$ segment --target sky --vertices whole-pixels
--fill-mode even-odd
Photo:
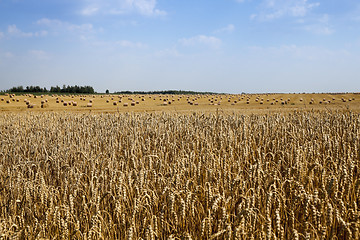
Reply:
[[[166,0],[0,0],[0,90],[5,90],[15,86],[39,86],[44,87],[70,85],[89,85],[94,87],[97,92],[130,90],[135,91],[180,90],[206,91],[231,93],[302,92],[360,92],[360,1],[356,0]]]

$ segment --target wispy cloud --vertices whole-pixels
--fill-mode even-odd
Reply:
[[[117,41],[116,44],[122,47],[127,48],[145,48],[148,46],[145,44],[140,42],[136,42],[125,40],[120,40],[122,41]]]
[[[2,32],[0,32],[0,38],[1,40],[4,36],[4,33]]]
[[[84,0],[85,4],[84,8],[80,12],[81,15],[88,16],[95,15],[100,13],[103,14],[114,14],[118,15],[136,13],[146,16],[162,16],[167,14],[166,11],[157,8],[157,0]]]
[[[20,29],[18,29],[16,25],[9,25],[7,30],[9,35],[24,37],[32,37],[33,35],[33,34],[29,32],[29,33],[22,32]]]
[[[161,50],[155,53],[155,56],[158,57],[180,57],[183,55],[175,48],[170,48],[162,50]]]
[[[85,32],[89,33],[95,31],[92,24],[81,24],[79,25],[66,22],[55,19],[52,19],[45,18],[41,19],[36,22],[37,24],[45,26],[53,30],[58,31],[80,32],[84,33]]]
[[[49,33],[48,32],[43,30],[44,31],[32,32],[24,32],[19,29],[15,24],[7,26],[9,27],[7,31],[10,36],[21,37],[38,37],[45,36]]]
[[[319,18],[315,23],[307,25],[304,26],[304,29],[309,32],[319,35],[330,35],[334,33],[335,31],[331,26],[329,22],[330,22],[330,17],[326,14],[325,14]]]
[[[89,41],[88,43],[93,46],[100,49],[110,51],[115,51],[118,49],[132,49],[134,50],[145,49],[149,46],[148,45],[142,42],[138,41],[123,40],[113,41],[109,41],[96,40],[92,41]]]
[[[14,56],[15,55],[11,52],[5,52],[4,56],[7,58],[13,58]]]
[[[87,16],[95,15],[99,10],[99,7],[93,6],[88,6],[86,7],[80,11],[81,14]]]
[[[311,11],[315,8],[321,4],[318,2],[310,2],[307,0],[264,0],[260,6],[260,12],[251,15],[250,18],[255,19],[262,21],[268,21],[285,17],[303,17],[307,15]]]
[[[215,30],[214,33],[230,33],[234,31],[235,30],[235,26],[232,24],[230,24],[225,27]]]
[[[359,22],[360,22],[360,3],[357,3],[357,4],[347,16],[348,17],[350,21]]]
[[[93,37],[93,35],[97,32],[93,26],[92,24],[75,24],[55,19],[53,19],[44,18],[39,20],[36,23],[39,25],[47,27],[49,32],[55,35],[60,35],[71,34],[75,36],[81,40],[87,40]]]
[[[207,46],[211,48],[219,48],[221,44],[221,40],[215,37],[211,36],[202,35],[198,35],[193,37],[187,38],[183,38],[178,41],[184,46],[188,46],[203,45]]]
[[[40,60],[48,60],[50,58],[47,52],[40,50],[31,50],[28,52],[30,56]]]

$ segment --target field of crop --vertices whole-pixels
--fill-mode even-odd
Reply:
[[[0,150],[0,238],[57,239],[360,239],[360,119],[358,111],[350,111],[352,107],[325,108],[321,110],[274,112],[270,114],[244,114],[237,112],[157,112],[157,108],[169,106],[154,106],[156,113],[120,112],[116,113],[46,111],[30,109],[20,112],[2,112],[0,120],[1,141]],[[224,105],[246,107],[247,103],[236,103],[232,105],[224,97],[219,107]],[[296,106],[301,99],[293,99],[284,104],[278,101],[278,106]],[[188,105],[194,108],[202,104],[213,107],[207,97],[197,105]],[[107,100],[96,95],[92,108],[96,108],[98,102]],[[326,105],[342,105],[340,96]],[[252,96],[250,104],[258,104],[256,96]],[[325,105],[314,99],[313,105]],[[10,102],[5,106],[17,104],[16,100]],[[266,100],[261,104],[273,107]],[[155,101],[148,97],[142,102]],[[142,105],[135,100],[135,108]],[[351,103],[358,101],[355,96]],[[175,106],[177,99],[170,106]]]
[[[360,112],[360,94],[348,93],[346,94],[262,94],[212,95],[41,95],[35,96],[30,94],[26,95],[14,95],[0,96],[0,112],[9,111],[16,112],[27,111],[35,112],[54,111],[90,112],[165,112],[214,112],[221,110],[226,112],[259,113],[279,111],[310,110],[331,109],[329,110],[346,109]]]

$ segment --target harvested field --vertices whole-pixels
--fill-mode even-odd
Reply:
[[[358,113],[346,110],[300,111],[266,114],[249,114],[214,112],[182,114],[173,112],[155,113],[132,113],[44,112],[39,109],[34,112],[30,109],[22,113],[1,113],[0,190],[1,217],[0,226],[1,238],[58,239],[334,239],[359,239],[360,217],[360,118]],[[76,99],[79,108],[89,102]],[[97,96],[92,103],[95,109],[98,100]],[[115,108],[111,99],[107,105]],[[159,107],[176,106],[176,100],[171,105]],[[138,107],[141,103],[126,108]]]
[[[12,95],[2,96],[3,101],[0,101],[0,112],[20,112],[27,111],[36,112],[57,111],[86,112],[103,112],[108,113],[123,112],[215,112],[219,110],[227,112],[254,113],[284,112],[298,110],[322,110],[326,109],[331,110],[350,110],[360,112],[360,95],[355,93],[345,93],[343,94],[237,94],[197,95],[45,95],[37,96],[29,94],[25,95]]]

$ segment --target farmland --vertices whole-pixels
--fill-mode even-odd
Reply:
[[[181,96],[140,95],[44,96],[1,96],[0,109],[1,150],[0,155],[0,238],[59,239],[334,239],[360,239],[360,139],[359,94],[265,94],[260,95],[203,95]]]
[[[264,94],[214,95],[37,95],[14,95],[0,96],[0,111],[11,111],[15,112],[28,111],[68,111],[77,112],[81,111],[104,112],[190,112],[213,112],[218,110],[234,112],[247,112],[249,113],[303,110],[320,110],[329,109],[334,110],[349,109],[355,111],[360,111],[360,94],[346,94]]]

